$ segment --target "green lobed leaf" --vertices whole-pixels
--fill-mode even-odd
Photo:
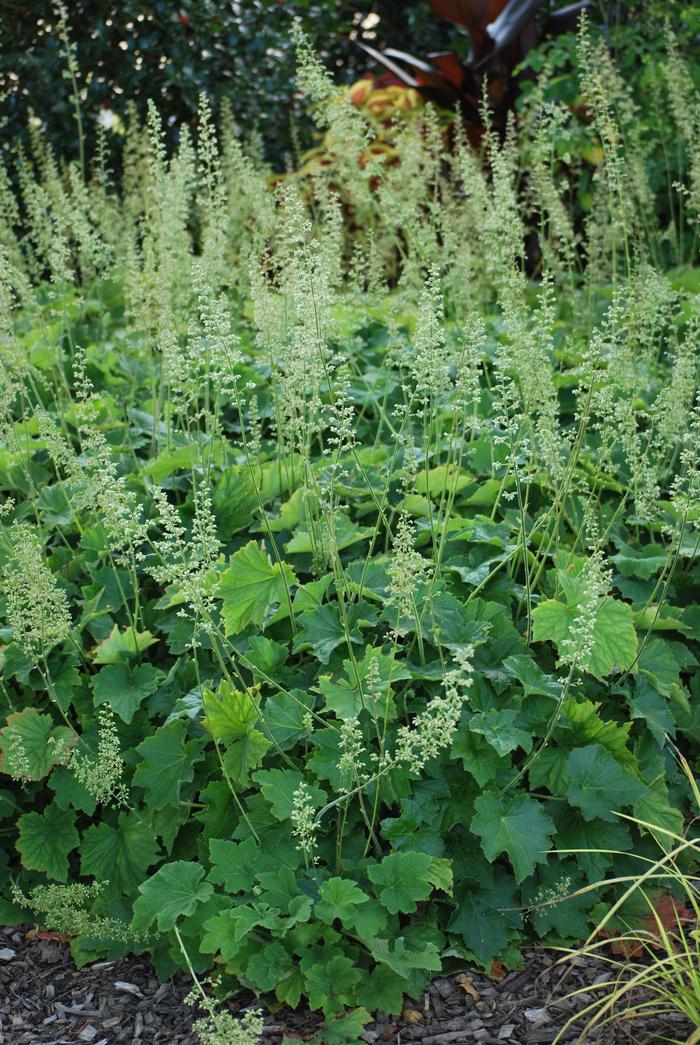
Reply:
[[[458,898],[457,908],[449,924],[450,932],[458,934],[478,961],[487,966],[507,947],[510,935],[521,923],[522,919],[518,911],[519,905],[512,877],[500,873],[495,883],[484,888],[470,888],[462,890]]]
[[[640,800],[647,793],[647,788],[634,774],[623,767],[598,743],[573,750],[570,754],[567,763],[568,787],[568,799],[571,804],[578,807],[586,820],[600,819],[612,822],[616,820],[615,813]]]
[[[148,631],[138,632],[131,628],[127,628],[122,632],[115,624],[108,637],[98,644],[92,652],[92,658],[95,664],[116,664],[134,657],[147,649],[158,640]]]
[[[236,634],[252,623],[262,627],[269,607],[286,599],[287,588],[297,582],[293,569],[287,564],[272,563],[266,552],[255,541],[251,541],[232,556],[227,570],[222,574],[218,591],[223,600],[222,611],[227,635]]]
[[[424,942],[419,946],[412,946],[406,940],[404,936],[400,936],[390,941],[383,939],[373,939],[369,944],[373,958],[378,962],[384,964],[401,977],[407,978],[416,970],[423,972],[435,972],[440,970],[442,964],[437,946],[429,942]]]
[[[124,663],[106,665],[91,681],[94,694],[95,707],[107,703],[128,725],[144,700],[154,692],[163,678],[163,674],[151,665],[145,664],[132,667]]]
[[[610,559],[624,577],[635,577],[644,580],[648,580],[665,566],[669,557],[669,551],[662,546],[654,543],[637,547],[636,548],[622,542],[618,544],[620,550]]]
[[[209,845],[212,868],[209,874],[209,880],[215,884],[223,885],[227,892],[236,893],[251,890],[254,880],[254,869],[259,851],[259,847],[253,838],[249,838],[239,843],[222,839],[211,839]]]
[[[134,784],[145,789],[149,805],[155,810],[178,805],[182,784],[193,780],[195,764],[202,760],[201,743],[197,740],[185,741],[188,725],[180,719],[162,727],[135,747],[142,759],[134,774]]]
[[[392,692],[393,684],[411,676],[405,665],[392,654],[386,654],[381,650],[368,645],[362,658],[353,663],[350,659],[342,661],[346,676],[337,682],[322,676],[318,687],[324,698],[326,707],[341,719],[357,718],[364,709],[374,718],[392,720],[397,716]]]
[[[432,859],[428,854],[413,852],[397,852],[387,856],[378,864],[369,865],[368,876],[376,888],[377,893],[389,912],[393,914],[398,912],[411,913],[416,910],[417,902],[426,899],[432,891],[432,884],[430,878]]]
[[[294,640],[295,652],[310,648],[315,656],[322,664],[327,664],[334,649],[346,643],[346,633],[340,611],[336,606],[326,603],[302,614],[297,619],[299,630]],[[361,605],[354,603],[346,608],[346,617],[350,641],[354,644],[362,644],[362,636],[359,629],[369,627],[376,621],[376,610],[365,603]]]
[[[246,968],[246,976],[259,990],[267,992],[272,991],[280,980],[284,979],[294,971],[295,965],[292,957],[279,941],[273,941],[268,943],[249,959]]]
[[[325,1021],[323,1028],[310,1040],[310,1045],[363,1045],[364,1041],[362,1034],[365,1027],[371,1020],[370,1013],[365,1008],[359,1007]]]
[[[485,712],[475,713],[469,720],[468,727],[471,732],[481,734],[489,745],[494,749],[500,758],[521,747],[526,753],[532,749],[532,734],[516,725],[518,714],[514,709],[498,709],[492,708]]]
[[[475,799],[474,807],[476,812],[471,824],[472,831],[479,836],[484,853],[489,860],[494,860],[504,851],[511,860],[517,881],[521,882],[534,871],[537,864],[545,862],[551,847],[551,838],[555,831],[555,825],[549,816],[545,813],[541,804],[528,796],[501,799],[489,791]]]
[[[71,749],[78,739],[73,730],[65,726],[56,726],[52,717],[29,706],[7,716],[6,724],[0,731],[0,772],[36,781],[41,780],[49,774],[53,766],[66,762]]]
[[[235,784],[243,785],[247,780],[250,770],[259,765],[271,742],[257,727],[263,722],[258,706],[257,692],[250,690],[245,692],[236,690],[224,679],[215,693],[205,689],[203,696],[204,715],[203,724],[224,749],[224,767]]]
[[[46,872],[49,877],[63,882],[67,880],[69,867],[68,856],[78,845],[80,840],[75,825],[75,813],[69,810],[62,810],[53,802],[42,813],[28,812],[18,818],[19,837],[17,843],[23,866],[28,869]]]
[[[361,978],[361,973],[351,958],[337,953],[329,962],[311,965],[305,972],[306,989],[311,1009],[321,1009],[326,1016],[337,1014],[347,1007],[353,1005],[356,999],[356,990]]]
[[[158,871],[139,886],[139,896],[133,904],[133,927],[138,931],[146,930],[155,923],[159,931],[166,932],[172,929],[178,919],[192,914],[197,905],[207,900],[213,893],[212,885],[204,880],[204,868],[188,861],[179,860],[163,865]]]
[[[83,875],[90,876],[101,882],[109,882],[124,893],[131,894],[143,880],[149,868],[156,862],[159,852],[159,847],[152,830],[136,813],[123,812],[119,815],[117,824],[113,826],[104,822],[89,827],[83,836],[81,844],[81,871]]]
[[[352,924],[355,914],[355,910],[359,905],[366,904],[369,900],[369,896],[352,881],[338,877],[332,877],[322,884],[319,891],[320,898],[315,904],[315,912],[318,917],[330,924],[337,918],[344,923]]]
[[[630,669],[634,664],[637,652],[637,640],[632,609],[629,605],[613,598],[602,599],[598,607],[593,630],[594,640],[590,658],[580,666],[601,680],[612,673]],[[551,598],[538,604],[532,612],[533,637],[538,642],[551,640],[561,652],[562,643],[576,632],[577,609]]]
[[[628,852],[633,848],[633,844],[628,827],[621,822],[611,823],[599,819],[585,820],[581,815],[567,807],[558,825],[558,832],[556,840],[557,848],[564,853],[571,850],[577,850],[574,857],[591,884],[601,880],[616,860],[614,852]]]
[[[265,798],[271,805],[274,816],[281,821],[289,820],[294,804],[294,794],[305,779],[303,773],[290,769],[274,769],[270,770],[261,770],[253,774],[252,778],[260,787],[261,792]],[[310,797],[314,805],[319,808],[327,802],[328,798],[327,792],[315,786],[307,784]]]

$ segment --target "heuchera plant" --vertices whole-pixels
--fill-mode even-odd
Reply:
[[[22,164],[16,198],[2,181],[7,217],[0,251],[2,443],[0,812],[6,844],[0,858],[1,916],[17,923],[34,918],[71,932],[74,959],[148,951],[159,974],[221,972],[220,995],[241,985],[295,1007],[303,1001],[328,1021],[318,1041],[354,1041],[373,1009],[394,1013],[441,968],[519,962],[524,940],[581,941],[616,889],[577,892],[580,886],[634,872],[628,853],[658,859],[649,823],[680,835],[690,790],[665,741],[671,735],[691,758],[698,740],[700,414],[697,397],[697,271],[675,265],[689,249],[688,222],[671,234],[653,223],[654,189],[643,178],[653,145],[634,135],[634,107],[606,53],[585,26],[578,44],[591,139],[602,152],[585,230],[569,222],[551,141],[564,124],[530,114],[502,142],[488,130],[481,156],[461,136],[447,153],[430,111],[401,130],[397,165],[354,163],[371,131],[360,111],[336,91],[301,37],[301,84],[311,92],[319,121],[333,120],[333,166],[317,173],[312,201],[288,184],[273,190],[225,118],[220,140],[204,98],[197,137],[168,157],[155,108],[146,128],[132,127],[117,193],[104,154],[88,183],[37,145],[37,167]],[[697,156],[687,151],[687,179],[671,200],[690,220],[697,213]],[[544,274],[536,285],[525,274],[524,238],[538,234]],[[685,72],[669,39],[669,120]],[[339,195],[353,199],[355,226],[344,225]]]

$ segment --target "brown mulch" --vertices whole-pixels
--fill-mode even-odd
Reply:
[[[146,958],[99,961],[76,971],[66,944],[15,928],[0,929],[0,1045],[119,1045],[200,1045],[192,1030],[192,1011],[182,1002],[192,985],[184,975],[160,984]],[[554,957],[542,950],[527,951],[524,971],[508,973],[498,982],[473,972],[435,979],[421,998],[407,1001],[401,1017],[378,1016],[363,1034],[368,1045],[499,1045],[547,1045],[571,1015],[595,997],[589,990],[609,975],[609,967],[600,961],[588,960],[556,966]],[[584,1040],[606,1045],[644,1045],[673,1038],[683,1040],[691,1030],[682,1020],[665,1017],[661,1020],[621,1020]],[[318,1018],[283,1008],[267,1016],[263,1039],[265,1045],[279,1045],[284,1034],[302,1041],[314,1035]],[[242,993],[233,1006],[236,1011],[257,1006],[252,995]],[[586,988],[577,999],[565,997],[570,991]],[[573,1042],[579,1032],[573,1028],[563,1040]]]

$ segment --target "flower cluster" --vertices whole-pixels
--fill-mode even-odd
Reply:
[[[67,595],[58,583],[46,562],[38,533],[26,523],[17,523],[10,529],[8,536],[9,548],[0,579],[0,589],[6,601],[6,618],[12,628],[14,637],[27,655],[35,659],[46,654],[52,647],[68,638],[71,631],[71,619]]]

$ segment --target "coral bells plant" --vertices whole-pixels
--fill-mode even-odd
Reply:
[[[657,832],[679,839],[694,796],[665,738],[692,760],[700,740],[700,424],[697,271],[683,262],[694,248],[691,149],[686,180],[671,185],[674,212],[687,216],[671,235],[652,219],[658,200],[635,176],[663,155],[647,137],[629,138],[634,99],[588,27],[579,41],[581,78],[593,115],[586,132],[602,156],[586,223],[573,222],[568,191],[548,161],[562,122],[531,110],[497,136],[484,110],[484,149],[476,153],[456,125],[454,147],[446,150],[440,120],[409,93],[365,82],[339,93],[299,32],[299,80],[331,145],[312,173],[313,198],[291,180],[274,185],[226,111],[217,117],[203,98],[196,136],[183,127],[177,150],[168,152],[154,105],[144,127],[132,120],[118,169],[104,151],[90,174],[60,163],[41,143],[0,181],[4,214],[0,232],[0,819],[0,913],[8,923],[33,919],[69,932],[75,962],[147,952],[162,977],[184,968],[193,975],[202,1041],[254,1041],[261,1018],[239,1023],[216,1002],[244,986],[266,1003],[309,1006],[324,1022],[316,1043],[356,1041],[373,1010],[397,1013],[434,973],[467,964],[517,966],[524,943],[579,944],[600,920],[600,901],[615,904],[633,858],[658,861]],[[670,41],[664,104],[676,109],[680,85],[693,95],[676,45]],[[359,163],[390,113],[395,161]],[[536,283],[527,275],[525,241],[537,236],[545,269]]]

